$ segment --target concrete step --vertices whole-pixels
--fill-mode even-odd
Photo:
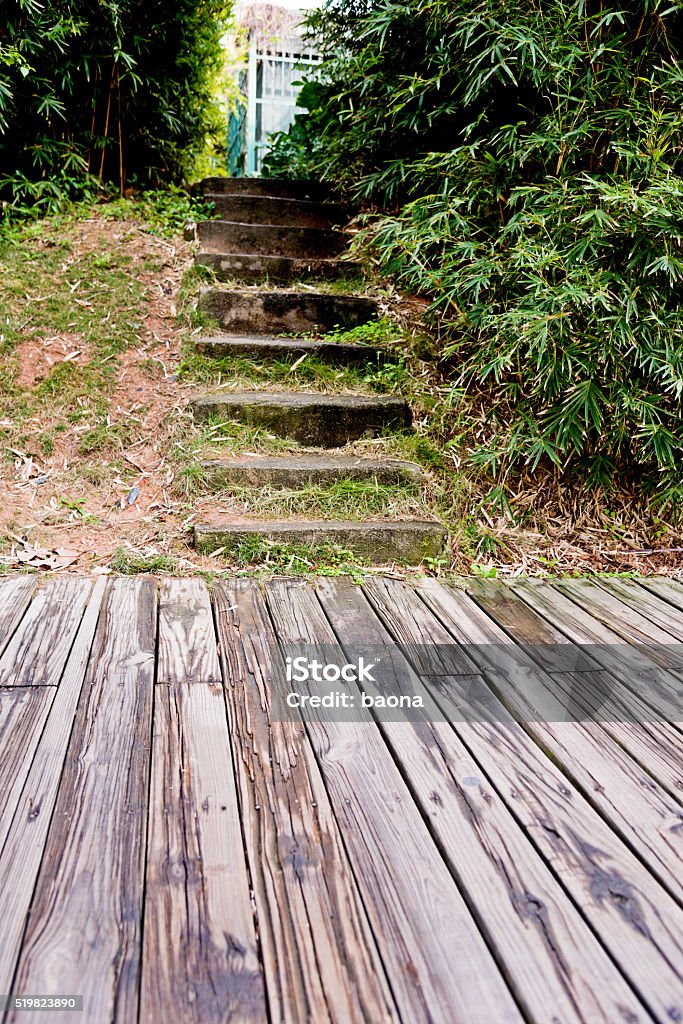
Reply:
[[[245,195],[322,202],[334,200],[334,192],[329,186],[315,181],[240,177],[208,177],[201,182],[200,189],[205,194]]]
[[[376,317],[378,310],[376,300],[368,297],[318,292],[258,291],[209,288],[203,290],[199,299],[199,309],[218,321],[222,329],[231,334],[277,334],[326,333],[338,327],[348,329],[366,323]]]
[[[210,553],[223,547],[228,555],[246,541],[258,538],[277,544],[286,543],[299,546],[335,545],[377,565],[397,561],[416,564],[428,557],[435,558],[443,552],[447,535],[443,527],[436,522],[420,520],[352,522],[336,521],[278,521],[268,522],[251,520],[236,523],[218,521],[207,524],[199,524],[194,527],[194,544],[201,552]]]
[[[268,486],[295,490],[310,485],[326,486],[342,479],[350,479],[356,481],[376,481],[381,484],[397,484],[402,483],[419,486],[425,476],[417,464],[405,461],[388,459],[380,460],[338,456],[300,454],[293,456],[265,456],[249,455],[217,460],[208,460],[201,463],[207,485],[217,489],[232,485],[255,487]]]
[[[235,279],[247,282],[267,280],[288,283],[304,278],[327,281],[360,277],[363,271],[359,263],[346,260],[323,258],[310,259],[257,254],[200,252],[195,257],[195,263],[210,268],[220,281]]]
[[[344,232],[320,229],[244,223],[221,220],[207,220],[197,224],[197,236],[203,251],[221,253],[228,252],[255,255],[265,255],[304,259],[331,258],[343,252],[347,244],[347,238]]]
[[[399,397],[385,396],[370,397],[344,394],[336,395],[295,392],[270,393],[266,392],[236,392],[198,396],[191,402],[195,421],[205,421],[214,415],[226,420],[234,419],[283,437],[290,438],[305,446],[325,448],[340,447],[365,435],[375,436],[384,430],[405,428],[411,424],[411,412],[405,400]]]
[[[305,355],[311,355],[327,361],[343,365],[373,365],[387,360],[388,354],[378,347],[313,340],[251,336],[221,336],[199,338],[195,343],[195,350],[201,354],[216,358],[232,357],[264,360],[269,359],[295,359]]]
[[[345,225],[349,219],[346,210],[339,204],[298,199],[248,195],[212,193],[206,193],[205,197],[207,201],[213,204],[216,216],[225,221],[265,225],[293,226],[302,228],[327,229]]]

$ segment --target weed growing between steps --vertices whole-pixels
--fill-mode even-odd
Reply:
[[[350,576],[357,582],[361,582],[369,570],[365,562],[354,554],[334,545],[326,544],[307,546],[271,542],[260,538],[244,539],[232,555],[233,564],[238,573],[248,570],[251,576],[256,568],[256,574],[266,576],[277,575],[310,577],[319,576]]]

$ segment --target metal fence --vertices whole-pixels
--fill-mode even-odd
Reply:
[[[300,88],[300,80],[307,67],[317,64],[321,58],[297,37],[291,37],[280,40],[271,47],[265,48],[258,45],[253,33],[250,38],[246,82],[246,110],[240,142],[241,173],[253,175],[260,173],[262,158],[269,145],[269,138],[273,133],[288,130],[298,110],[297,99]]]

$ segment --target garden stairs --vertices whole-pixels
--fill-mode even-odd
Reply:
[[[211,268],[220,282],[261,283],[260,288],[209,287],[201,292],[199,307],[218,324],[221,333],[196,340],[197,352],[220,358],[231,354],[256,360],[299,360],[310,354],[337,365],[378,367],[385,354],[375,347],[327,341],[324,335],[338,327],[353,328],[377,317],[377,304],[373,298],[338,292],[283,287],[303,279],[331,281],[358,274],[357,265],[338,258],[348,243],[343,227],[349,216],[321,185],[299,181],[215,178],[203,182],[204,192],[220,219],[207,220],[196,226],[200,247],[196,262]],[[293,441],[294,454],[280,456],[245,455],[203,463],[204,479],[217,490],[231,486],[301,488],[312,485],[327,486],[341,479],[376,480],[378,484],[403,483],[418,489],[423,475],[415,464],[394,459],[365,459],[334,451],[359,438],[410,428],[412,412],[403,398],[391,395],[325,394],[302,391],[223,391],[196,396],[192,403],[195,420],[234,419]],[[246,541],[258,540],[301,545],[334,544],[378,565],[394,561],[414,563],[440,555],[446,540],[444,528],[430,519],[385,519],[372,521],[219,519],[195,524],[194,545],[208,553],[224,548],[228,555]],[[282,286],[276,290],[262,283],[275,281]]]

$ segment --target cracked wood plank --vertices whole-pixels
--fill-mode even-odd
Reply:
[[[9,829],[45,723],[56,690],[50,687],[22,688],[15,687],[0,690],[0,851],[3,846]]]
[[[646,590],[630,582],[611,579],[597,583],[588,580],[566,581],[561,581],[560,590],[568,594],[594,618],[613,628],[630,643],[654,644],[669,648],[676,661],[676,667],[683,665],[683,651],[680,644],[683,639],[683,614],[675,608],[661,601]]]
[[[438,1024],[499,1024],[522,1021],[521,1013],[426,824],[374,721],[333,722],[316,717],[307,726],[336,815],[340,823],[375,936],[403,1019]],[[331,646],[343,664],[345,657],[312,589],[284,581],[274,581],[267,585],[268,603],[279,639],[288,644],[316,645],[329,657]]]
[[[488,942],[530,1020],[538,1024],[549,1024],[558,1019],[568,1024],[611,1024],[621,1016],[643,1022],[652,1020],[581,915],[493,787],[488,782],[462,739],[448,722],[428,720],[428,712],[413,711],[411,721],[380,721],[380,727],[467,901],[472,906]],[[382,647],[393,659],[392,669],[380,666],[376,686],[365,685],[377,693],[411,694],[421,689],[421,680],[395,650],[395,641],[379,618],[398,627],[398,640],[420,644],[420,634],[412,627],[423,606],[408,588],[379,579],[364,583],[365,596],[357,587],[337,581],[319,580],[317,587],[320,602],[349,659],[365,643],[382,659]],[[446,696],[446,713],[460,717],[459,705]],[[438,694],[448,696],[450,687],[442,678]]]
[[[523,682],[493,670],[487,661],[486,646],[511,644],[509,637],[469,596],[432,580],[424,580],[418,588],[429,607],[458,642],[471,645],[468,649],[487,680],[494,681],[497,695],[517,721],[523,722],[526,730],[542,748],[549,751],[565,773],[602,814],[610,825],[642,858],[661,883],[679,901],[683,900],[683,812],[679,804],[597,724],[562,721],[567,712],[560,706],[554,709],[552,682],[541,670],[528,671]],[[538,707],[550,712],[547,720],[539,720]]]
[[[259,961],[223,691],[208,590],[203,580],[165,580],[161,590],[146,880],[141,1008],[141,1021],[151,1024],[182,1020],[184,1024],[208,1024],[233,1021],[242,1024],[262,1024],[267,1018],[264,987]]]
[[[69,1024],[89,1020],[125,1024],[137,1020],[144,865],[156,621],[156,584],[148,579],[117,579],[110,583],[100,617],[91,656],[68,747],[68,751],[19,960],[14,990],[18,992],[83,994],[84,1013],[63,1012],[60,1017]],[[25,1024],[32,1016],[23,1012],[9,1016],[12,1024]]]
[[[293,1024],[307,1021],[334,1024],[398,1021],[397,1015],[340,831],[302,721],[273,722],[271,712],[271,686],[277,642],[262,595],[254,582],[237,580],[216,585],[213,596],[219,636],[244,833],[253,887],[271,1020]]]
[[[30,602],[37,585],[36,577],[22,576],[0,579],[0,654],[4,650]]]
[[[35,723],[39,742],[27,743],[23,786],[15,816],[2,812],[3,838],[0,868],[0,991],[9,993],[50,822],[57,795],[75,713],[87,667],[105,588],[104,580],[99,580],[95,585],[63,674],[60,688],[40,687],[10,691],[13,696],[26,695],[32,705],[40,698],[49,714],[43,730],[46,714],[42,710]]]
[[[64,577],[47,581],[36,593],[0,659],[0,687],[13,686],[56,686],[85,610],[93,585],[91,580],[69,577]]]
[[[667,1024],[683,1015],[683,911],[559,769],[555,763],[499,705],[497,719],[491,721],[492,702],[486,694],[476,705],[477,690],[470,689],[471,710],[484,712],[480,720],[474,712],[465,719],[458,698],[458,680],[442,672],[428,678],[456,732],[480,768],[466,778],[465,798],[478,806],[477,793],[492,784],[522,828],[593,929],[654,1016]],[[439,620],[410,587],[396,580],[371,580],[363,586],[390,633],[407,653],[419,675],[422,671],[414,652],[440,652],[445,666],[453,653],[453,638]],[[458,651],[458,662],[464,657],[464,647]],[[434,663],[438,654],[430,654],[429,660]],[[615,1012],[613,1020],[623,1019]]]

